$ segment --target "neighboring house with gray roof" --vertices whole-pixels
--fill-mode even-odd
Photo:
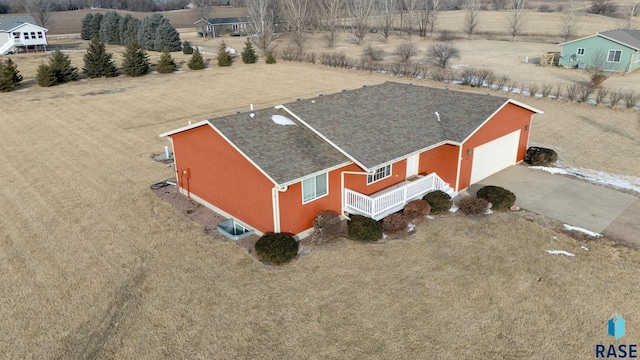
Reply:
[[[561,55],[559,62],[560,66],[581,68],[581,69],[595,66],[603,68],[607,70],[623,72],[627,73],[636,70],[640,67],[640,30],[622,29],[618,29],[604,32],[559,44],[562,48]]]
[[[244,36],[248,35],[251,22],[251,18],[247,16],[243,17],[232,17],[218,18],[200,19],[193,24],[197,27],[199,36],[208,37],[220,37],[225,35],[238,36]]]
[[[219,117],[193,124],[162,134],[172,142],[176,169],[177,185],[182,192],[217,212],[261,233],[272,232],[290,232],[303,237],[310,232],[315,215],[322,210],[333,210],[343,215],[362,214],[378,220],[403,208],[408,201],[420,198],[430,191],[441,190],[452,195],[504,168],[523,160],[527,148],[532,115],[542,111],[513,100],[485,95],[388,82],[380,84],[280,105],[270,108]]]
[[[40,51],[46,51],[47,41],[46,33],[48,29],[38,26],[36,21],[31,16],[25,15],[0,15],[0,55],[5,55],[22,51],[27,51],[31,50]]]

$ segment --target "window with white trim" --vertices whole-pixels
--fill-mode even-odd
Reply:
[[[302,189],[303,203],[306,203],[327,195],[328,193],[328,178],[327,173],[324,173],[308,178],[302,181]]]
[[[610,62],[619,63],[621,59],[622,50],[609,50],[607,58],[607,62]]]
[[[41,39],[43,38],[43,33],[41,32],[37,32],[38,38]]]
[[[392,173],[391,168],[391,164],[389,164],[375,169],[374,174],[370,175],[367,176],[367,184],[370,184],[391,176]]]
[[[579,56],[583,56],[585,53],[585,48],[577,48],[577,50],[576,54]]]
[[[13,32],[13,36],[15,40],[19,40],[20,38],[20,33],[18,32]]]
[[[23,35],[24,39],[29,39],[29,34],[28,32],[24,32]]]

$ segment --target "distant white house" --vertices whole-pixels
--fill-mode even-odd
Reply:
[[[26,15],[2,15],[0,18],[0,55],[15,53],[20,51],[39,50],[46,51],[47,39],[46,34],[48,29],[38,26],[36,21],[30,16]]]

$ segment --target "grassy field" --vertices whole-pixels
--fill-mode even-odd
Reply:
[[[260,107],[390,80],[440,86],[423,81],[280,61],[276,65],[237,63],[223,70],[215,66],[200,72],[185,70],[170,75],[150,74],[145,77],[84,80],[51,88],[34,86],[35,68],[47,55],[25,54],[13,57],[26,79],[19,91],[0,95],[6,104],[0,115],[0,151],[4,156],[0,202],[0,322],[0,358],[115,359],[202,358],[348,358],[371,359],[408,358],[592,358],[595,343],[611,343],[606,334],[606,320],[615,312],[627,319],[626,342],[636,342],[640,335],[636,280],[640,274],[639,252],[604,240],[582,243],[540,225],[522,213],[473,218],[441,216],[424,224],[410,237],[381,244],[364,245],[344,240],[314,250],[286,267],[266,267],[233,243],[205,234],[202,229],[153,195],[148,186],[173,175],[172,169],[149,158],[169,144],[157,134],[215,115],[248,108],[250,102]],[[530,141],[558,149],[562,160],[571,165],[639,177],[640,119],[637,112],[526,98],[515,97],[546,112],[535,118]],[[541,51],[527,43],[465,42],[462,63],[481,61],[472,49],[490,48],[499,54],[487,64],[521,77],[563,82],[579,81],[576,71],[543,68],[521,61],[522,53]],[[608,80],[608,84],[629,88],[637,87],[638,73]],[[571,259],[544,252],[555,248],[577,254]],[[63,38],[69,49],[82,49],[86,44]],[[82,52],[69,52],[75,65],[81,66]],[[217,40],[201,44],[214,53]],[[240,49],[242,39],[230,39],[233,46]],[[180,62],[187,58],[175,53]]]

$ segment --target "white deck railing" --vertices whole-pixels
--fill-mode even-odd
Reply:
[[[368,196],[352,190],[345,188],[344,193],[345,210],[350,213],[365,215],[374,219],[378,220],[392,213],[402,209],[409,201],[420,198],[429,192],[437,190],[446,190],[449,185],[434,173],[422,177],[412,181],[405,181]]]

